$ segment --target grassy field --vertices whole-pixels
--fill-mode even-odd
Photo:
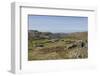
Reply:
[[[34,32],[30,34],[29,32],[28,45],[28,59],[29,61],[36,60],[48,60],[63,59],[76,59],[87,58],[88,56],[88,39],[87,41],[88,36],[87,32],[77,32],[68,34],[61,37],[50,38],[51,33],[50,32],[48,36],[47,32],[44,36],[44,33],[40,32],[35,32],[35,36],[33,36]],[[42,33],[42,37],[41,35]],[[37,33],[39,34],[36,34]]]

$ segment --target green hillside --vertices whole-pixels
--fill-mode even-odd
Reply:
[[[28,59],[29,61],[34,60],[48,60],[63,59],[72,59],[87,58],[88,56],[88,34],[87,32],[83,32],[67,33],[58,33],[44,32],[40,32],[36,30],[29,30],[28,35]]]

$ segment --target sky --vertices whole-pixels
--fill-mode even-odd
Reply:
[[[88,31],[88,17],[84,17],[74,16],[54,16],[46,15],[48,16],[44,15],[28,15],[28,29],[31,30],[37,30],[42,32],[46,32],[59,33],[64,33],[77,32],[81,32]]]

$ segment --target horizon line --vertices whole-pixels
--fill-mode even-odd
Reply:
[[[87,31],[78,31],[66,32],[56,32],[46,31],[42,31],[38,30],[28,29],[28,31],[33,30],[33,31],[44,32],[56,33],[73,33],[84,32],[89,32]]]

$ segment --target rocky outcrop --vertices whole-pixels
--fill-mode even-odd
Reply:
[[[69,49],[76,48],[74,47],[83,48],[87,48],[88,46],[87,42],[81,40],[77,40],[79,41],[74,41],[76,42],[72,43],[68,46],[66,47]]]

